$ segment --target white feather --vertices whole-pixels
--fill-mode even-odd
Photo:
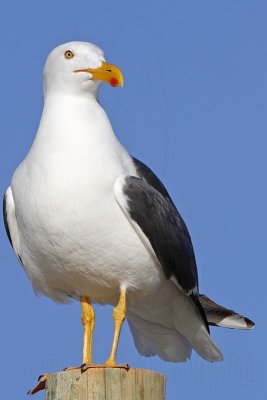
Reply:
[[[218,321],[217,326],[228,328],[239,329],[248,329],[248,325],[244,318],[239,315],[234,315],[226,317],[219,322]]]
[[[174,329],[169,329],[155,322],[154,323],[143,319],[130,312],[127,315],[127,319],[133,336],[136,347],[140,354],[146,356],[153,356],[157,355],[163,360],[175,362],[184,362],[191,358],[192,349],[188,342]]]
[[[191,300],[171,281],[166,281],[155,294],[151,296],[145,303],[141,303],[133,309],[129,307],[129,312],[132,312],[142,320],[148,321],[152,324],[156,323],[164,327],[170,334],[174,331],[192,348],[202,357],[209,361],[221,361],[223,358],[221,353],[213,341],[208,333]],[[147,330],[146,326],[140,323],[137,328],[141,334],[145,337],[147,336]],[[178,355],[180,344],[178,340],[176,351]],[[153,344],[160,347],[160,339]]]

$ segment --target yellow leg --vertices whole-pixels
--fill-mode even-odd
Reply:
[[[126,291],[122,290],[120,294],[119,302],[113,311],[114,327],[114,335],[111,352],[109,357],[105,364],[106,366],[110,366],[112,367],[116,365],[116,356],[119,338],[122,325],[126,315]]]
[[[82,309],[81,320],[84,327],[84,331],[83,352],[83,358],[82,362],[83,364],[88,363],[92,363],[92,342],[93,332],[95,324],[95,314],[92,306],[88,297],[82,296],[80,299]]]

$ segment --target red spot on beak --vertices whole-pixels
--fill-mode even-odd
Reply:
[[[109,80],[110,85],[114,87],[118,86],[119,84],[119,83],[118,79],[117,79],[113,77]]]

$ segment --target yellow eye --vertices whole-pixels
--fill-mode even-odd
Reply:
[[[64,54],[64,55],[66,59],[70,59],[74,57],[74,55],[72,51],[71,50],[67,50]]]

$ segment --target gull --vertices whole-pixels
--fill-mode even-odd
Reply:
[[[95,322],[94,303],[113,305],[114,335],[110,355],[104,365],[117,368],[116,355],[123,320],[127,317],[137,350],[144,356],[158,355],[163,360],[175,362],[189,360],[193,349],[204,359],[211,362],[223,360],[222,354],[210,336],[209,325],[246,329],[252,328],[254,324],[249,319],[219,305],[199,292],[198,274],[192,242],[187,227],[165,187],[149,167],[129,154],[116,137],[108,117],[98,100],[98,94],[101,83],[106,82],[113,86],[123,86],[123,74],[117,66],[107,63],[101,48],[86,42],[69,42],[56,48],[49,54],[44,69],[44,105],[39,127],[34,141],[27,155],[15,171],[11,183],[4,196],[4,220],[8,237],[18,258],[30,280],[35,291],[61,303],[66,303],[73,299],[81,302],[84,333],[82,365],[92,366],[92,339]]]

